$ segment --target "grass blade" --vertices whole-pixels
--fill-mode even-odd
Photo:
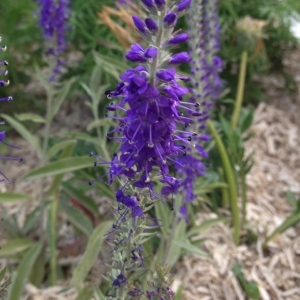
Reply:
[[[35,261],[39,254],[42,248],[42,244],[41,243],[37,243],[28,249],[28,250],[23,257],[18,267],[16,276],[12,283],[10,295],[9,300],[14,300],[21,299],[23,288],[25,284],[26,280],[31,272],[33,266]]]

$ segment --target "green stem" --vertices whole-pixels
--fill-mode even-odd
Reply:
[[[245,80],[246,75],[247,59],[248,55],[247,51],[243,51],[242,53],[241,60],[238,85],[236,100],[234,110],[231,121],[231,127],[233,131],[236,128],[238,121],[242,104],[244,94]]]
[[[246,186],[246,176],[242,170],[241,178],[241,182],[242,196],[242,227],[246,224],[246,206],[247,202],[246,191],[247,187]]]
[[[223,187],[221,188],[222,200],[222,207],[224,208],[228,208],[229,204],[229,198],[228,187]],[[225,180],[224,172],[222,168],[220,168],[219,171],[220,176],[221,180],[225,182],[226,178]]]
[[[56,249],[56,241],[57,237],[56,232],[57,214],[58,210],[58,198],[56,194],[51,204],[50,219],[50,257],[51,255],[50,262],[50,271],[51,269],[50,276],[50,281],[53,287],[56,283],[56,268],[57,264],[56,257],[57,254]]]
[[[238,204],[237,189],[235,179],[231,165],[224,145],[213,124],[209,119],[207,125],[216,143],[218,150],[219,154],[221,158],[225,175],[228,183],[230,199],[230,204],[232,213],[234,230],[233,235],[234,240],[237,245],[239,244],[240,234],[240,222]]]

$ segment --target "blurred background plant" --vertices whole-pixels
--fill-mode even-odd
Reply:
[[[117,83],[119,76],[128,66],[124,54],[129,45],[140,38],[132,29],[131,14],[141,14],[140,7],[130,1],[126,6],[106,0],[72,0],[71,30],[68,36],[70,46],[63,55],[65,62],[65,69],[59,82],[54,85],[49,83],[47,75],[48,65],[43,56],[43,41],[37,25],[38,19],[37,2],[30,0],[19,1],[1,1],[0,6],[0,27],[3,31],[2,36],[10,48],[7,59],[10,63],[10,79],[12,83],[5,91],[9,95],[13,94],[18,101],[18,106],[1,108],[2,117],[11,125],[4,129],[14,128],[37,153],[37,167],[26,175],[40,190],[38,199],[32,199],[29,195],[10,192],[2,193],[0,203],[24,202],[29,201],[34,204],[20,227],[19,219],[23,209],[16,210],[12,215],[2,207],[4,220],[2,225],[6,230],[3,241],[0,257],[8,259],[7,271],[12,274],[12,283],[9,287],[11,300],[20,299],[23,288],[27,279],[37,287],[55,285],[59,280],[66,279],[78,290],[78,300],[91,299],[92,295],[97,299],[104,299],[102,291],[109,290],[98,274],[96,284],[90,281],[90,273],[101,249],[101,261],[108,259],[104,250],[103,235],[110,228],[109,209],[100,209],[99,199],[107,205],[114,196],[113,189],[97,181],[91,188],[87,183],[103,174],[104,168],[90,168],[94,162],[86,155],[92,151],[109,160],[117,145],[106,140],[106,134],[112,127],[111,119],[103,118],[108,100],[104,96],[104,91],[111,88]],[[212,139],[206,149],[210,154],[207,174],[197,180],[195,187],[196,199],[188,209],[189,223],[179,222],[168,258],[164,258],[165,242],[178,215],[168,218],[168,208],[159,202],[150,213],[162,221],[162,226],[156,237],[145,245],[145,256],[151,255],[151,268],[163,260],[173,267],[183,254],[190,252],[200,255],[207,255],[198,246],[204,241],[198,233],[221,222],[232,222],[235,227],[235,241],[239,244],[240,237],[245,235],[247,197],[245,179],[251,168],[253,154],[246,155],[245,143],[252,135],[248,132],[253,118],[253,109],[258,102],[266,100],[255,77],[277,71],[285,80],[285,88],[292,92],[296,88],[292,78],[283,68],[283,56],[297,45],[296,38],[291,34],[289,16],[296,11],[300,12],[299,0],[278,1],[274,0],[263,1],[221,0],[219,4],[219,15],[222,29],[221,56],[225,64],[221,77],[225,80],[225,90],[217,103],[210,128]],[[88,107],[87,121],[79,130],[59,129],[55,126],[58,121],[58,113],[76,105],[82,101]],[[198,225],[194,216],[203,210],[210,210],[220,215],[215,218]],[[299,221],[297,202],[289,193],[289,197],[296,209],[285,226],[275,232],[281,232]],[[245,34],[244,26],[249,28],[249,22],[257,29]],[[220,208],[230,208],[231,218],[227,217]],[[70,232],[68,241],[63,240],[63,233]],[[187,23],[181,19],[180,25],[183,29],[187,27]],[[242,210],[238,211],[239,196],[242,201]],[[180,200],[176,198],[175,205],[179,206]],[[273,238],[273,233],[266,242]],[[82,253],[80,263],[78,257]]]

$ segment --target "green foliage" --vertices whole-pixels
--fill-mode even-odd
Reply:
[[[284,232],[291,227],[295,226],[296,224],[300,222],[300,198],[298,199],[297,200],[295,196],[289,189],[286,194],[287,199],[293,207],[293,211],[290,216],[288,216],[284,222],[275,229],[266,239],[262,247],[266,247],[269,241],[273,238],[278,234],[280,234]]]
[[[257,284],[253,281],[250,281],[246,280],[242,271],[242,267],[240,264],[236,263],[232,268],[233,273],[234,273],[246,294],[250,299],[259,299],[260,294],[259,291]]]
[[[111,228],[112,222],[108,221],[104,222],[94,229],[90,238],[85,252],[80,262],[73,272],[72,280],[71,282],[73,286],[78,287],[82,286],[86,276],[91,268],[95,262],[101,248],[102,244],[104,240],[104,234]]]
[[[111,0],[72,0],[72,28],[69,35],[70,46],[65,56],[79,53],[81,62],[68,68],[60,83],[51,84],[41,69],[49,67],[44,55],[43,42],[37,24],[37,17],[32,13],[37,7],[34,0],[0,2],[1,13],[0,25],[2,37],[9,46],[6,59],[10,64],[10,80],[15,84],[7,92],[23,100],[21,106],[13,106],[14,114],[2,113],[1,117],[16,131],[20,134],[35,151],[38,157],[38,167],[27,174],[24,179],[33,180],[42,187],[50,179],[50,187],[35,199],[27,195],[12,193],[1,193],[0,203],[33,201],[37,206],[26,216],[23,226],[18,224],[19,210],[9,217],[4,219],[6,243],[1,246],[0,258],[12,258],[18,267],[13,272],[14,280],[11,290],[10,299],[19,300],[24,286],[28,280],[35,285],[54,285],[64,274],[60,262],[58,245],[59,231],[66,223],[71,226],[75,236],[84,236],[88,242],[79,264],[66,266],[71,270],[71,283],[79,292],[77,299],[105,299],[101,288],[86,285],[86,280],[100,252],[104,249],[104,235],[111,227],[111,222],[104,221],[98,210],[98,202],[87,193],[96,191],[99,196],[113,199],[118,183],[108,187],[102,182],[95,182],[91,188],[86,182],[99,177],[106,170],[102,167],[90,168],[94,160],[86,155],[91,151],[108,160],[119,145],[115,143],[107,144],[106,133],[113,125],[112,120],[102,118],[108,101],[104,95],[104,91],[115,85],[120,75],[128,66],[124,59],[124,50],[115,43],[116,39],[106,27],[97,23],[102,4],[112,5]],[[171,214],[169,207],[159,201],[149,211],[150,217],[159,218],[161,226],[153,238],[153,232],[144,234],[145,256],[150,256],[150,266],[152,271],[157,264],[169,264],[171,269],[187,251],[202,256],[208,255],[199,247],[203,241],[202,232],[220,223],[229,223],[230,218],[219,217],[206,221],[199,225],[195,225],[195,213],[201,211],[201,204],[209,205],[213,211],[218,212],[218,207],[231,205],[235,242],[239,242],[241,226],[245,224],[246,189],[245,178],[252,166],[252,154],[246,156],[245,142],[252,136],[246,133],[252,123],[253,111],[242,107],[237,116],[237,124],[232,127],[229,120],[232,114],[233,99],[237,88],[237,72],[230,72],[237,67],[237,59],[248,44],[240,42],[236,28],[237,21],[247,15],[257,19],[268,21],[257,54],[250,49],[245,84],[245,101],[254,101],[259,90],[253,86],[251,79],[254,73],[265,74],[271,70],[283,71],[282,60],[284,53],[295,45],[295,40],[291,35],[286,17],[295,9],[299,9],[299,0],[280,1],[274,0],[260,1],[220,0],[220,18],[222,26],[222,56],[227,62],[223,74],[229,93],[217,106],[215,122],[209,126],[214,138],[210,146],[210,169],[205,178],[199,178],[194,191],[198,198],[189,208],[190,223],[186,224],[177,212],[184,199],[176,198],[176,210]],[[69,102],[84,98],[93,118],[84,132],[53,132],[52,125],[65,102]],[[300,221],[300,202],[289,190],[287,197],[295,211],[266,239],[265,246],[275,235],[283,232]],[[240,266],[236,265],[233,270],[248,297],[258,298],[257,286],[245,279]],[[23,87],[34,79],[46,92],[37,96],[23,91]],[[1,284],[5,274],[5,269],[0,272],[0,295],[4,295],[9,279]],[[243,198],[242,222],[240,226],[237,201],[238,196]],[[43,130],[43,137],[36,133],[36,129]],[[180,299],[182,287],[174,299]],[[183,29],[187,25],[181,20],[180,25]],[[75,89],[79,96],[71,97]]]
[[[236,93],[237,73],[231,71],[235,69],[237,60],[241,55],[243,48],[247,41],[243,39],[241,44],[237,44],[238,36],[236,27],[237,21],[245,17],[249,16],[254,19],[266,21],[267,23],[263,31],[263,38],[258,41],[254,50],[249,52],[249,65],[246,78],[245,103],[256,103],[265,98],[261,91],[261,85],[257,82],[253,82],[252,77],[254,73],[261,76],[275,70],[287,80],[290,80],[288,74],[285,74],[283,66],[283,56],[287,51],[292,49],[296,46],[297,42],[296,38],[292,36],[290,29],[291,24],[288,18],[296,11],[300,11],[300,5],[298,0],[289,0],[285,1],[273,0],[262,1],[256,0],[251,1],[243,0],[221,0],[219,4],[219,13],[222,30],[221,55],[226,60],[226,66],[222,74],[222,76],[226,81],[230,91],[229,97],[233,98]]]
[[[0,271],[0,295],[1,299],[6,299],[8,293],[7,292],[7,288],[11,283],[11,279],[9,275],[5,281],[6,268],[5,268],[1,270]]]

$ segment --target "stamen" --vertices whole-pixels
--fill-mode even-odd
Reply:
[[[3,141],[0,142],[8,146],[13,148],[18,149],[20,150],[21,148],[7,143]]]
[[[0,171],[0,174],[6,179],[7,183],[7,184],[11,184],[12,181],[7,177],[6,178],[5,174]],[[0,181],[4,181],[5,180],[0,180]]]
[[[12,160],[22,162],[23,160],[23,158],[19,158],[7,157],[0,157],[0,160],[3,160],[1,159],[6,160]]]
[[[99,177],[92,181],[89,181],[88,183],[91,187],[93,184],[93,183],[100,180],[104,177],[110,173],[108,172],[103,175]]]
[[[5,102],[3,101],[11,102],[13,99],[14,98],[10,96],[5,98],[0,98],[0,102]]]
[[[150,123],[149,128],[149,141],[148,146],[149,148],[153,148],[154,146],[153,142],[152,141],[152,126]]]

